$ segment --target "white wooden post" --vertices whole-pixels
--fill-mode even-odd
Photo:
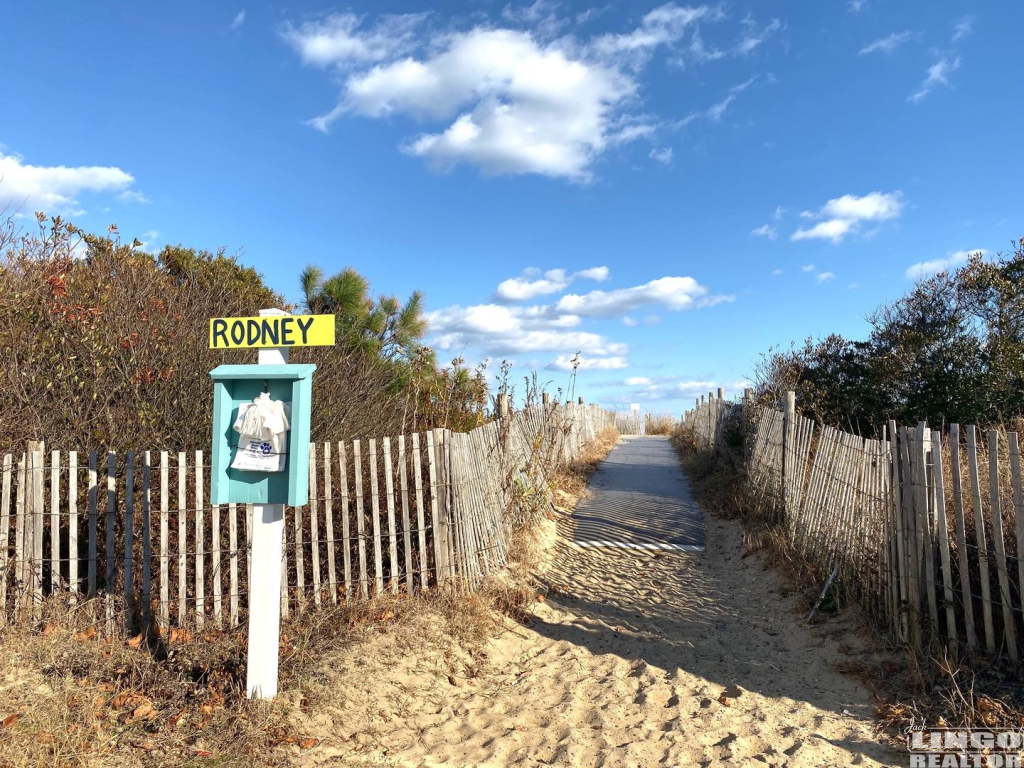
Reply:
[[[792,483],[792,476],[794,472],[791,455],[794,451],[795,391],[787,391],[786,395],[783,422],[782,476],[782,489],[784,509],[787,516],[792,514],[789,501],[790,496],[789,487]]]
[[[248,656],[247,665],[247,691],[250,698],[270,699],[278,692],[278,676],[282,567],[282,558],[285,505],[281,504],[253,504],[250,562],[257,566],[250,569],[248,602],[249,606]],[[258,363],[262,365],[287,364],[289,360],[288,348],[263,348],[258,350]],[[260,310],[260,316],[278,316],[288,314],[278,309]]]

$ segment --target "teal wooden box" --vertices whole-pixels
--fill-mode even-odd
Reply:
[[[271,365],[221,365],[209,373],[214,385],[213,430],[211,461],[210,503],[216,505],[235,503],[286,504],[294,507],[308,504],[308,493],[312,376],[316,366],[312,364],[275,364]],[[232,427],[240,405],[251,401],[263,391],[266,385],[272,398],[291,404],[290,428],[287,439],[287,453],[284,472],[267,473],[235,470],[230,466],[237,450],[239,435]]]

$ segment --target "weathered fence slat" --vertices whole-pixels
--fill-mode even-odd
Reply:
[[[13,464],[11,454],[6,454],[3,459],[2,472],[2,480],[0,480],[0,626],[6,623],[7,615],[7,584],[12,561],[9,546],[9,542],[11,518],[11,495]]]
[[[51,451],[50,480],[50,522],[51,566],[51,589],[54,594],[60,589],[61,581],[60,524],[59,516],[60,508],[60,489],[61,485],[60,474],[60,451]]]
[[[194,519],[195,529],[195,619],[197,628],[202,629],[205,622],[205,582],[204,559],[204,515],[205,497],[204,492],[203,451],[198,449],[195,453],[195,515]]]
[[[316,457],[316,444],[310,444],[309,462],[309,498],[310,520],[311,570],[314,604],[319,606],[322,600],[319,549],[320,542],[319,538],[317,466]]]
[[[345,597],[348,601],[353,598],[352,581],[352,561],[350,519],[349,486],[348,480],[346,448],[344,442],[338,442],[339,473],[341,486],[342,518],[343,568],[345,587]]]
[[[305,577],[303,543],[303,506],[295,506],[293,520],[293,537],[296,577],[296,597],[297,609],[301,610],[305,603]]]
[[[143,490],[142,494],[143,510],[142,533],[143,546],[142,561],[143,577],[142,594],[142,615],[144,630],[148,630],[150,623],[152,610],[151,601],[152,557],[152,535],[151,480],[151,451],[145,451],[143,459]]]
[[[89,479],[88,494],[88,551],[87,574],[87,597],[94,598],[97,592],[97,572],[98,544],[97,540],[98,492],[97,452],[93,451],[89,455],[89,466],[88,475]]]
[[[26,495],[27,456],[24,452],[17,465],[16,502],[15,559],[15,615],[19,616],[24,607],[25,579],[28,557],[25,545],[26,525]]]
[[[123,541],[124,551],[123,577],[124,581],[124,603],[126,630],[131,633],[133,626],[132,612],[133,608],[133,565],[134,531],[134,451],[128,451],[126,457],[124,513],[124,537]]]
[[[325,501],[325,532],[327,544],[328,572],[328,583],[332,604],[336,604],[338,600],[338,591],[336,565],[336,551],[337,543],[335,537],[333,517],[333,500],[331,454],[331,446],[329,442],[325,442],[323,448],[324,497]]]
[[[429,480],[431,492],[431,521],[433,537],[435,572],[435,580],[439,586],[443,577],[445,561],[442,549],[443,538],[440,534],[440,515],[438,495],[438,478],[436,454],[436,438],[434,430],[426,432]]]
[[[974,514],[975,530],[979,562],[981,594],[986,651],[994,654],[996,647],[992,609],[986,535],[984,524],[984,515],[982,503],[975,426],[969,425],[967,429],[967,448]]]
[[[379,492],[379,485],[377,463],[377,440],[372,437],[369,441],[369,462],[371,493],[371,517],[373,540],[375,586],[375,596],[383,593],[384,589],[382,543]]]
[[[1021,462],[1018,433],[1009,431],[1008,438],[1011,467],[1011,476],[1013,492],[1017,562],[1019,595],[1024,603],[1024,568],[1020,559],[1024,557],[1024,495],[1022,495]]]
[[[397,594],[398,590],[399,574],[396,527],[395,498],[392,459],[390,437],[383,437],[382,446],[384,454],[384,464],[386,499],[388,519],[390,577],[390,586],[393,594]]]
[[[69,517],[68,528],[68,578],[72,601],[74,602],[80,589],[79,578],[79,543],[78,532],[79,528],[78,511],[78,456],[77,451],[70,451],[68,455],[68,513]],[[0,599],[0,607],[5,603]]]
[[[998,431],[993,429],[988,432],[990,480],[990,514],[992,519],[993,539],[1003,621],[1003,631],[1007,650],[1011,660],[1016,661],[1018,657],[1015,622],[1013,614],[1003,532],[999,485]]]
[[[229,547],[229,621],[231,627],[237,627],[239,619],[239,593],[238,544],[237,503],[228,503]]]
[[[170,622],[169,618],[170,614],[169,602],[170,598],[169,577],[169,468],[167,451],[161,451],[160,458],[160,541],[159,545],[160,555],[160,577],[159,620],[161,627],[165,628],[169,627]]]
[[[936,517],[936,531],[941,563],[943,590],[943,601],[945,609],[947,644],[951,654],[956,652],[957,636],[949,543],[949,536],[945,503],[945,487],[942,463],[942,449],[941,432],[935,431],[932,435],[932,449],[935,483],[934,482]]]
[[[180,626],[185,626],[187,619],[187,561],[187,489],[186,485],[187,475],[187,467],[186,456],[185,452],[179,452],[177,461],[178,477],[177,481],[178,499],[178,538],[177,542],[178,550],[177,572],[178,580],[178,621]]]
[[[974,616],[973,603],[967,547],[966,528],[963,504],[963,493],[961,477],[959,424],[951,424],[949,440],[951,457],[951,466],[953,489],[955,532],[956,538],[961,594],[966,636],[968,648],[973,650],[979,647]]]
[[[214,622],[218,629],[223,628],[222,572],[221,563],[222,552],[221,543],[221,510],[219,505],[211,505],[212,527],[211,556],[211,570]]]
[[[413,593],[414,583],[412,552],[412,539],[410,526],[409,496],[407,471],[408,459],[406,452],[405,436],[401,435],[398,439],[399,474],[402,508],[402,521],[407,590],[410,595]]]
[[[362,478],[362,468],[360,442],[356,439],[353,443],[353,454],[354,462],[353,471],[355,488],[358,547],[359,574],[360,590],[363,598],[369,598],[369,580],[367,566],[367,553],[365,531],[365,513]]]
[[[114,633],[114,612],[113,597],[115,590],[114,576],[116,565],[115,534],[116,522],[116,453],[110,450],[107,454],[107,497],[105,582],[104,586],[107,622],[107,630],[110,635]]]
[[[412,449],[417,515],[419,554],[419,563],[421,589],[427,589],[428,583],[426,528],[422,482],[422,471],[419,434],[415,432],[412,436]]]

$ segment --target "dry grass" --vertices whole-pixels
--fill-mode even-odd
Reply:
[[[645,418],[645,429],[647,435],[671,435],[675,433],[680,422],[677,417],[667,413],[661,414],[648,414]]]
[[[33,628],[7,627],[0,640],[0,766],[138,764],[185,765],[214,758],[221,765],[271,765],[280,763],[282,750],[313,746],[305,736],[289,727],[288,701],[252,702],[244,696],[246,637],[244,629],[196,634],[175,630],[168,636],[127,640],[98,639],[94,625],[69,619]],[[403,620],[417,601],[384,597],[372,602],[356,602],[307,612],[282,624],[280,674],[282,688],[300,691],[300,706],[311,706],[317,686],[317,662],[323,654],[355,642],[363,632],[374,631]]]

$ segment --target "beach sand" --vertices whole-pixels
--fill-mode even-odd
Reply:
[[[851,619],[831,617],[822,625],[810,628],[803,618],[806,608],[755,555],[745,557],[739,523],[707,518],[707,551],[701,554],[577,548],[570,544],[568,515],[548,532],[553,541],[543,578],[549,590],[526,625],[505,619],[497,636],[471,652],[423,619],[422,626],[380,635],[323,665],[334,699],[327,708],[313,707],[301,727],[321,740],[319,746],[295,759],[303,765],[596,766],[708,766],[731,765],[845,766],[905,765],[905,760],[881,742],[872,725],[873,696],[859,681],[835,671],[834,664],[861,654]]]

